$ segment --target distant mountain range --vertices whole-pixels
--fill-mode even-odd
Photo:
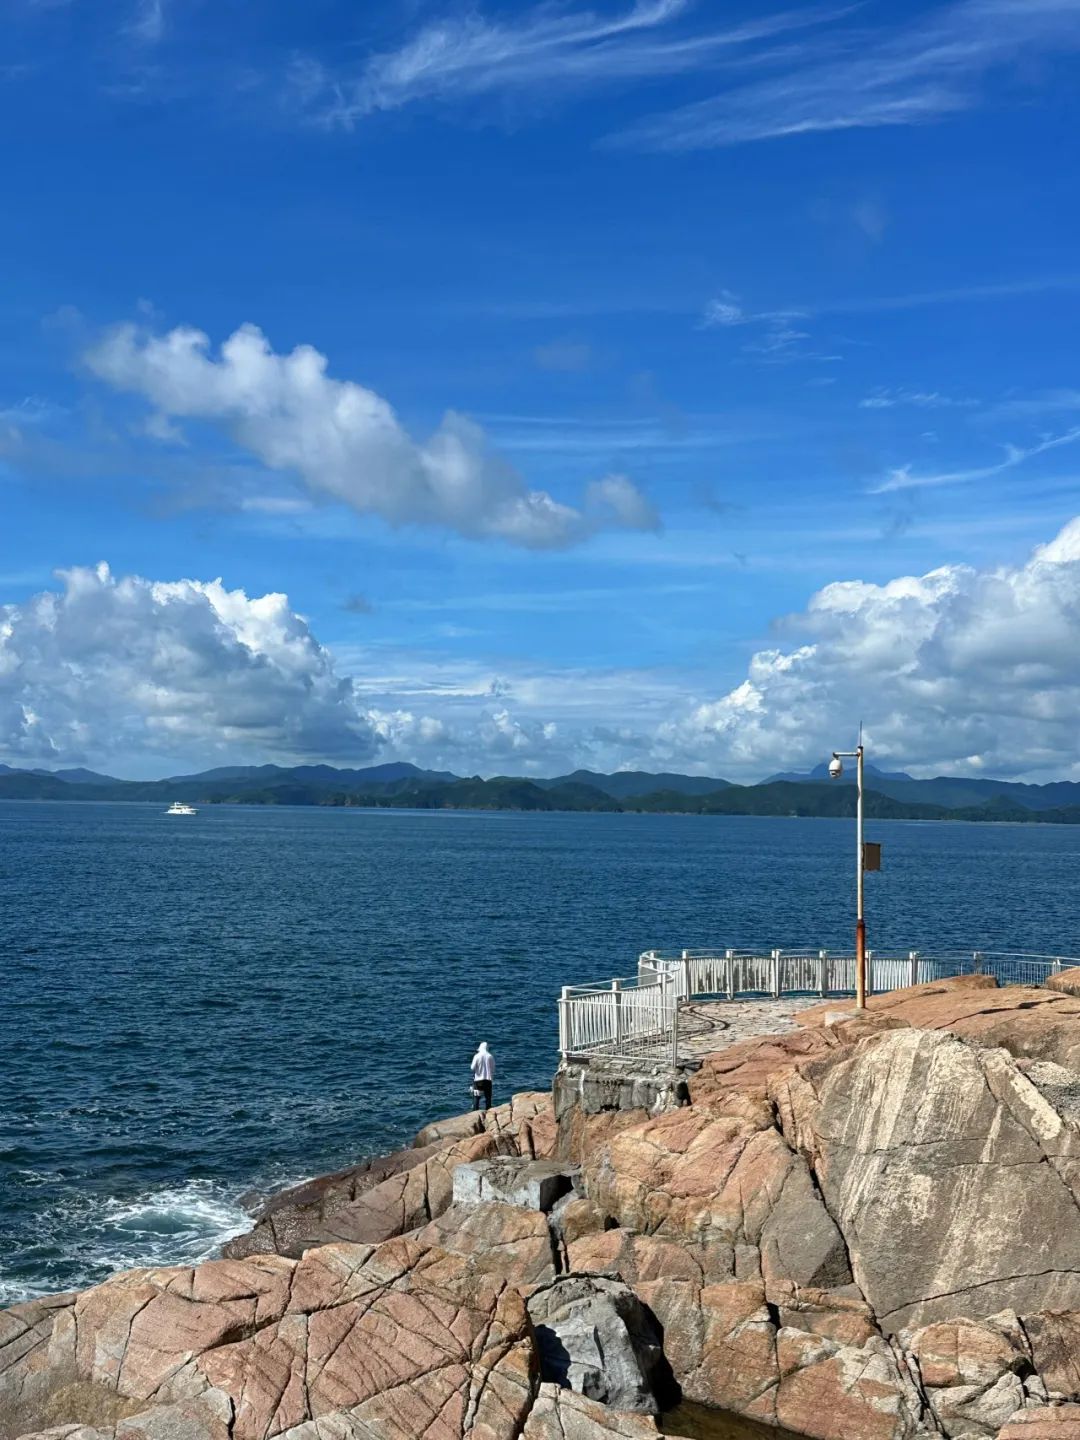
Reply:
[[[584,770],[553,778],[496,777],[488,780],[422,769],[406,762],[393,762],[360,769],[340,769],[328,765],[223,767],[157,781],[126,781],[80,768],[55,771],[23,770],[0,764],[0,800],[113,800],[207,804],[266,804],[412,808],[435,808],[798,816],[847,816],[855,813],[854,772],[837,781],[828,780],[824,764],[804,776],[786,772],[754,786],[737,785],[721,778],[645,772],[600,773]],[[869,818],[1080,823],[1080,783],[1061,781],[1038,785],[998,780],[943,777],[920,781],[902,772],[882,772],[867,764],[866,812]]]

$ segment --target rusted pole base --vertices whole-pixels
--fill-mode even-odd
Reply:
[[[857,922],[856,937],[856,1010],[866,1009],[866,932],[865,921],[860,918]]]

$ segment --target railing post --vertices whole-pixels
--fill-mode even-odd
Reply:
[[[781,951],[775,948],[772,952],[772,965],[771,986],[773,998],[779,998],[780,994],[780,961]]]
[[[918,952],[913,950],[909,952],[910,970],[910,983],[913,987],[918,984],[919,964],[919,956]]]
[[[866,994],[868,997],[874,994],[873,973],[873,950],[866,950]]]
[[[613,978],[611,984],[613,1015],[613,1029],[616,1046],[621,1047],[624,1038],[623,1027],[621,981]]]
[[[973,974],[982,974],[982,967],[983,953],[976,950],[973,954]]]
[[[828,978],[828,951],[822,948],[819,952],[818,962],[819,964],[819,992],[822,998],[825,998],[827,994]]]
[[[679,1057],[679,1002],[675,985],[672,982],[670,996],[672,1005],[671,1022],[672,1039],[671,1044],[671,1063],[673,1071],[678,1065]]]
[[[566,1058],[570,1048],[569,1041],[569,1009],[568,986],[562,986],[559,1004],[559,1035],[560,1055],[562,1059]]]
[[[690,958],[687,950],[683,950],[681,959],[682,969],[682,980],[683,998],[689,1000],[692,994],[690,976]]]

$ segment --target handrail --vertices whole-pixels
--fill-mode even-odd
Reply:
[[[809,996],[850,995],[855,989],[855,955],[850,951],[808,947],[723,948],[672,951],[652,950],[640,954],[637,975],[594,984],[564,987],[559,1002],[559,1047],[563,1059],[601,1055],[640,1059],[644,1056],[678,1061],[678,1003],[705,996]],[[870,992],[888,991],[966,973],[990,974],[1003,984],[1038,984],[1064,969],[1080,966],[1080,958],[1024,952],[974,950],[933,952],[867,952]]]

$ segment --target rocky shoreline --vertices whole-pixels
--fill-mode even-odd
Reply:
[[[521,1094],[486,1117],[464,1115],[425,1127],[409,1148],[274,1196],[216,1262],[122,1273],[92,1289],[0,1310],[0,1440],[638,1440],[642,1437],[810,1436],[820,1440],[1080,1440],[1080,1000],[1068,975],[1046,988],[998,988],[986,977],[965,977],[877,997],[860,1017],[834,1003],[777,1018],[782,1033],[732,1038],[699,1015],[699,1062],[682,1077],[596,1066],[560,1070],[551,1093]]]

